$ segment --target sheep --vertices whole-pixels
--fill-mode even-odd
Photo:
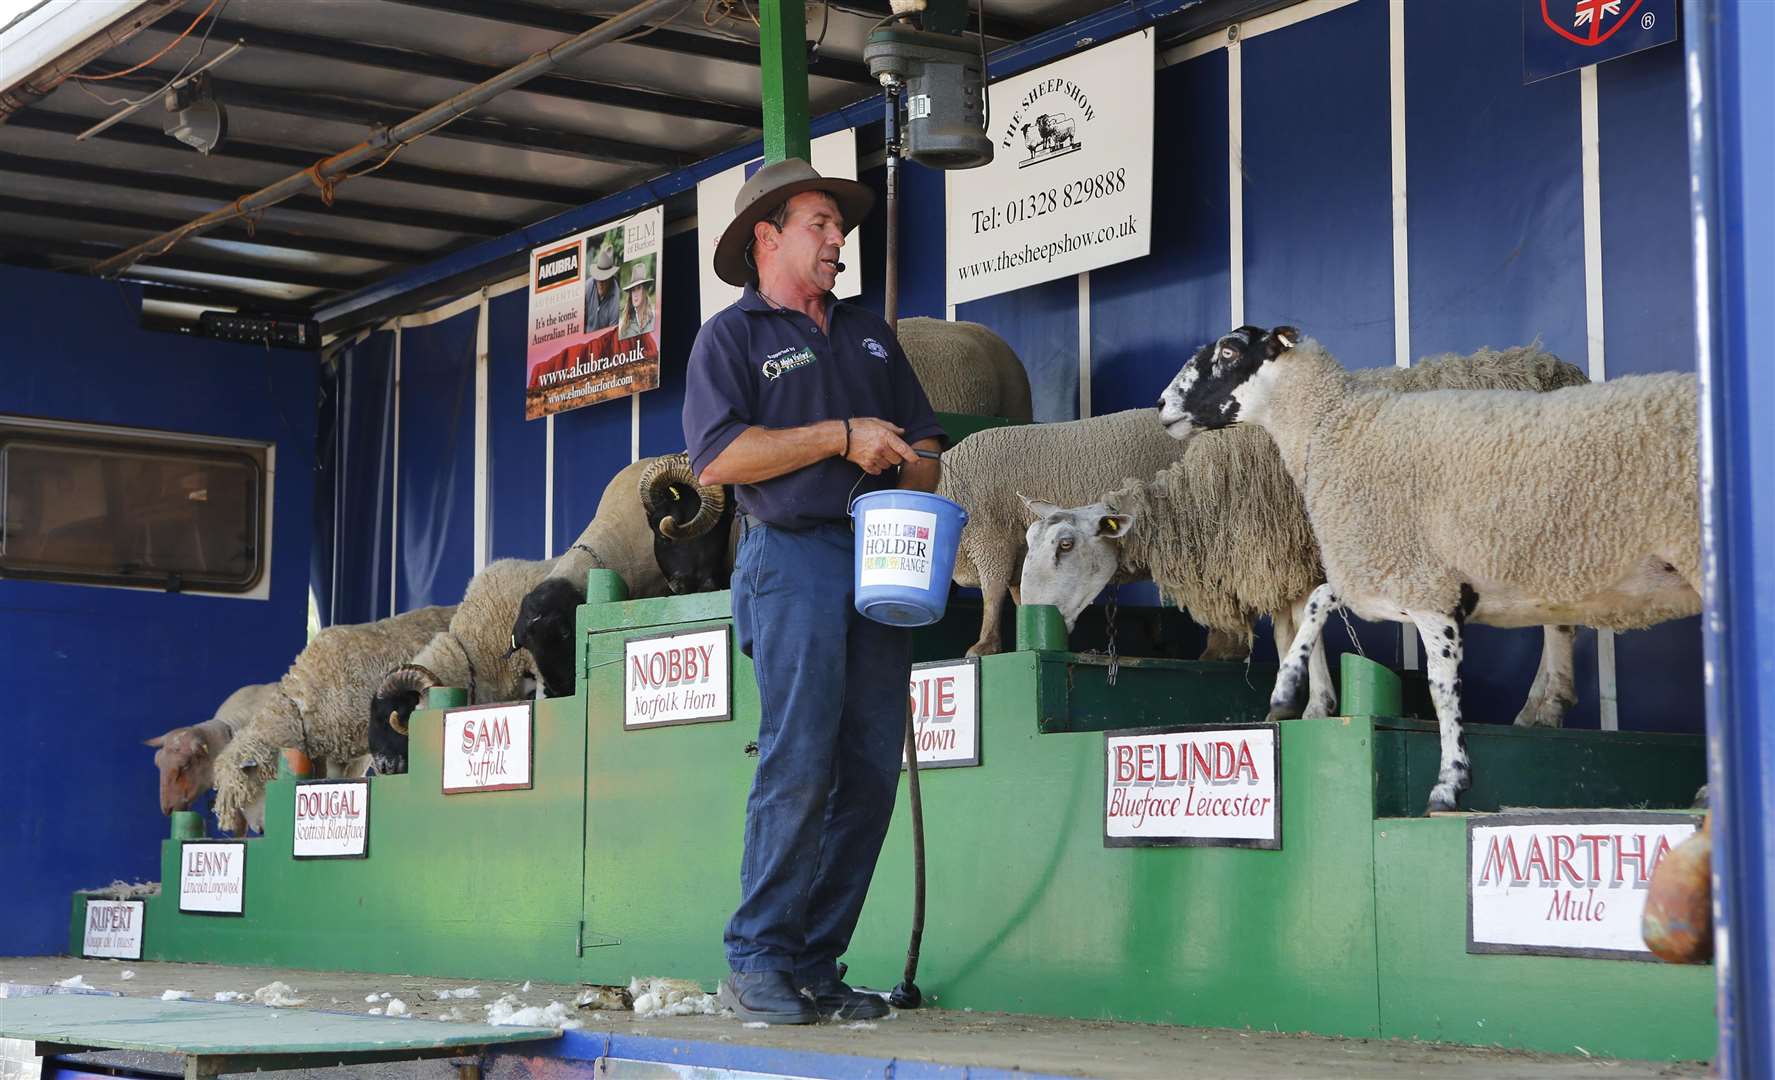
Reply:
[[[1149,481],[1130,479],[1087,506],[1070,509],[1024,500],[1035,520],[1028,529],[1021,577],[1023,602],[1058,606],[1070,630],[1079,612],[1111,581],[1152,578],[1166,596],[1222,640],[1239,640],[1249,647],[1251,624],[1259,614],[1270,614],[1279,657],[1287,653],[1312,590],[1326,580],[1303,503],[1269,436],[1257,427],[1236,427],[1190,440],[1181,458]],[[1500,352],[1484,348],[1471,355],[1431,357],[1412,367],[1367,369],[1355,375],[1366,385],[1403,393],[1443,388],[1488,388],[1545,391],[1588,382],[1583,372],[1532,345]],[[1558,725],[1574,697],[1571,691],[1572,628],[1549,626],[1539,675],[1516,723]],[[1316,642],[1309,661],[1309,717],[1330,715],[1337,707],[1322,644]]]
[[[941,412],[1001,417],[1026,424],[1033,418],[1029,381],[1022,364],[1008,344],[989,328],[976,323],[917,317],[898,320],[895,333],[934,410]]]
[[[145,741],[145,745],[156,749],[154,761],[159,773],[159,799],[163,815],[190,809],[201,795],[213,787],[216,758],[251,718],[268,708],[277,691],[277,684],[251,684],[235,691],[219,706],[211,718],[198,724],[175,728]]]
[[[735,508],[731,492],[719,485],[698,485],[686,453],[658,457],[640,477],[638,494],[652,532],[655,558],[672,594],[725,590],[729,586],[734,550],[732,542]]]
[[[374,691],[369,713],[368,746],[377,772],[383,774],[406,772],[408,741],[407,721],[426,691],[435,686],[465,687],[470,705],[515,700],[531,696],[535,661],[522,647],[512,643],[506,628],[512,626],[521,602],[562,561],[506,559],[492,562],[472,579],[447,625],[418,648],[382,667],[370,684]]]
[[[368,751],[366,702],[387,668],[404,660],[450,622],[454,608],[440,606],[423,608],[372,623],[336,626],[321,630],[301,652],[252,717],[217,758],[215,769],[215,813],[222,827],[238,834],[250,827],[262,832],[264,788],[276,776],[279,753],[286,748],[298,749],[328,776],[361,775]]]
[[[1452,390],[1403,395],[1376,392],[1353,381],[1329,352],[1291,326],[1267,331],[1246,325],[1199,349],[1164,392],[1161,418],[1173,436],[1186,441],[1202,430],[1249,422],[1267,430],[1300,488],[1328,579],[1309,598],[1307,616],[1282,662],[1271,698],[1272,717],[1294,716],[1303,667],[1328,615],[1342,606],[1365,618],[1411,623],[1426,642],[1426,668],[1440,730],[1440,768],[1427,805],[1431,812],[1452,810],[1471,780],[1460,709],[1461,626],[1468,621],[1504,626],[1577,623],[1624,630],[1699,613],[1701,584],[1696,380],[1687,374],[1634,376],[1546,393]]]
[[[524,650],[535,662],[535,671],[549,697],[571,695],[575,687],[573,634],[576,608],[585,602],[586,571],[596,568],[614,569],[622,578],[632,599],[667,595],[668,584],[655,551],[655,535],[639,495],[641,482],[662,458],[643,458],[619,470],[605,486],[594,517],[571,546],[553,563],[553,569],[515,609],[510,638],[511,648]],[[738,526],[731,521],[726,566],[731,568],[733,532]],[[699,487],[699,495],[712,489]]]

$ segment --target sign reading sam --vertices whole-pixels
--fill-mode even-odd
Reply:
[[[1279,739],[1274,724],[1147,730],[1106,735],[1105,846],[1227,846],[1277,850],[1281,848]]]
[[[532,745],[533,717],[529,703],[517,703],[446,710],[443,727],[443,792],[447,794],[532,788]]]
[[[670,635],[630,638],[625,643],[624,672],[624,727],[628,729],[679,724],[724,721],[731,718],[731,688],[728,627],[719,627]]]
[[[145,902],[89,899],[86,906],[86,918],[82,954],[87,957],[139,960],[141,956]]]
[[[247,841],[185,841],[180,848],[179,909],[181,913],[240,915],[244,913],[244,889]]]
[[[1488,815],[1468,820],[1469,953],[1519,953],[1655,960],[1641,938],[1641,921],[1652,874],[1664,854],[1696,830],[1699,820],[1685,815],[1622,811],[1560,812]]]

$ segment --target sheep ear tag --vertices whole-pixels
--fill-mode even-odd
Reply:
[[[1100,518],[1098,528],[1099,535],[1117,538],[1124,533],[1129,520],[1125,515],[1109,514]]]

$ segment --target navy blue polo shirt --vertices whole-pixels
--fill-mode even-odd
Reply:
[[[828,420],[873,416],[902,426],[906,443],[945,435],[895,336],[881,318],[858,305],[828,300],[828,332],[823,333],[806,313],[773,307],[748,286],[741,299],[703,324],[690,353],[682,421],[692,468],[699,474],[748,427],[791,428]],[[848,460],[835,456],[764,483],[736,486],[739,508],[766,523],[792,529],[848,520],[848,500],[855,494],[892,487],[897,481],[893,470],[873,478]]]

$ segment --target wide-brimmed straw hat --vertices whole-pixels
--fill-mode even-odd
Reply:
[[[634,287],[650,284],[653,280],[651,269],[645,260],[628,264],[630,271],[629,276],[621,286],[621,291],[626,292]]]
[[[591,279],[595,281],[607,280],[615,276],[621,268],[615,259],[612,247],[608,244],[604,244],[598,251],[595,259],[588,268],[588,273]]]
[[[825,191],[836,200],[846,232],[858,225],[869,213],[875,202],[874,192],[863,184],[847,179],[822,177],[809,163],[796,157],[763,166],[742,187],[735,200],[735,216],[721,235],[714,258],[714,269],[722,280],[733,285],[747,285],[750,276],[745,256],[753,237],[753,226],[794,195],[806,191]]]

